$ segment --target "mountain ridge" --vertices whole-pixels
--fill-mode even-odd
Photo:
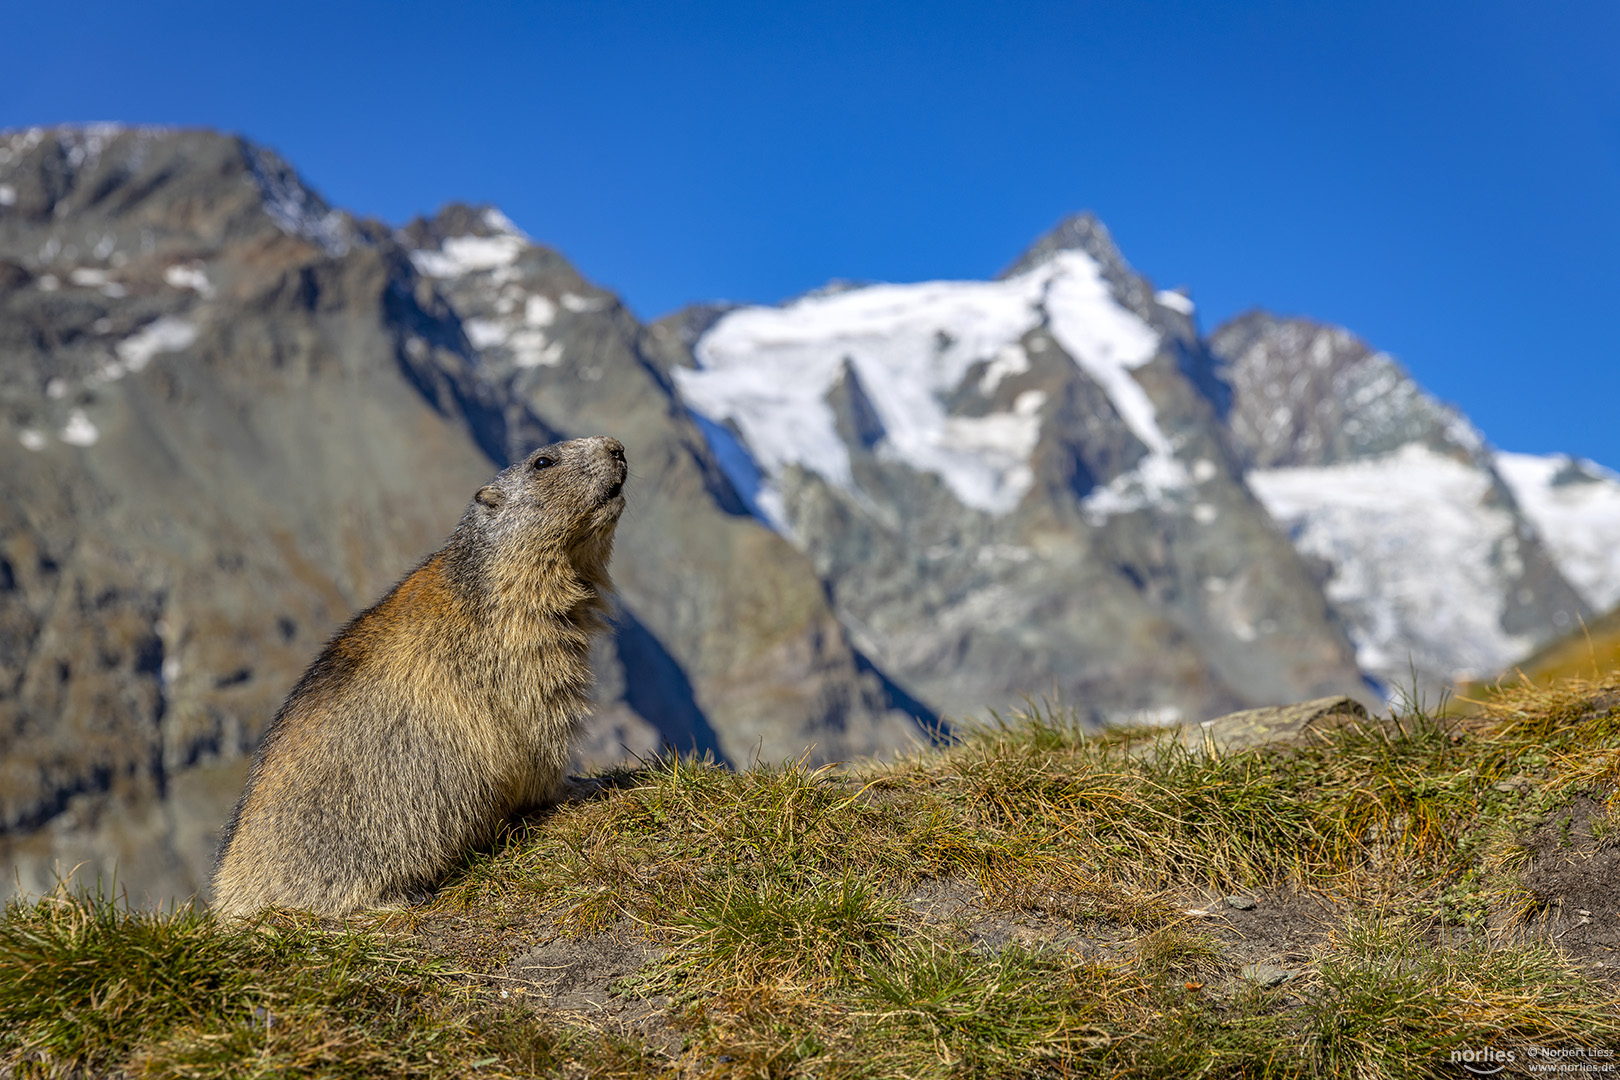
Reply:
[[[1200,336],[1191,300],[1135,272],[1093,215],[1066,218],[992,281],[837,285],[773,307],[708,304],[647,323],[493,208],[454,205],[396,228],[336,210],[273,151],[215,132],[100,127],[0,133],[0,438],[7,509],[0,528],[0,853],[36,889],[56,862],[143,867],[122,880],[156,895],[183,895],[200,885],[212,828],[262,725],[324,635],[440,542],[487,473],[537,441],[607,430],[630,446],[632,510],[620,528],[617,629],[596,656],[600,705],[580,761],[598,765],[671,745],[737,763],[813,752],[828,760],[901,748],[934,724],[1044,692],[1071,701],[1090,721],[1192,721],[1248,706],[1347,692],[1376,704],[1394,665],[1364,662],[1431,612],[1373,609],[1346,589],[1366,545],[1340,550],[1328,525],[1367,510],[1277,495],[1287,470],[1392,468],[1399,453],[1436,453],[1464,527],[1492,531],[1478,565],[1491,604],[1463,614],[1496,626],[1478,656],[1425,655],[1423,677],[1443,681],[1511,646],[1543,640],[1620,587],[1620,569],[1593,543],[1542,544],[1539,533],[1620,511],[1620,480],[1596,468],[1515,463],[1460,438],[1407,375],[1326,327],[1331,373],[1360,370],[1431,422],[1412,438],[1293,458],[1266,440],[1267,377],[1232,324]],[[1254,324],[1277,371],[1308,369],[1319,334]],[[1315,416],[1324,446],[1356,416]]]

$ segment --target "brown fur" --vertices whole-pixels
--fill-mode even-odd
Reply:
[[[239,803],[225,830],[213,882],[214,906],[221,914],[239,917],[270,906],[309,909],[327,916],[404,902],[437,882],[471,846],[484,842],[510,813],[555,798],[569,761],[571,740],[587,709],[591,682],[589,640],[604,627],[608,566],[627,471],[620,442],[597,436],[543,447],[504,471],[477,493],[449,542],[337,634],[298,682],[264,735]]]

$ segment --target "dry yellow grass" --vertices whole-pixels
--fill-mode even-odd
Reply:
[[[1361,1078],[1454,1075],[1451,1054],[1473,1047],[1587,1047],[1620,1043],[1615,971],[1597,968],[1620,910],[1596,910],[1591,875],[1620,862],[1620,790],[1620,677],[1508,686],[1455,722],[1417,714],[1327,732],[1307,743],[1209,754],[1137,732],[1086,732],[1061,714],[1034,708],[898,762],[816,770],[797,763],[738,772],[675,759],[605,776],[600,794],[514,826],[456,875],[428,906],[330,925],[286,913],[239,930],[192,911],[143,916],[67,895],[9,907],[0,928],[0,1068],[26,1074],[449,1076],[1332,1076]],[[630,953],[640,958],[578,1013],[547,978]],[[1261,898],[1251,915],[1224,907],[1222,894]]]

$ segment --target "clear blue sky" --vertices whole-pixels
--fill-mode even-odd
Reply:
[[[1518,2],[1020,2],[490,3],[26,3],[12,0],[0,21],[8,45],[0,80],[0,127],[91,120],[219,126],[278,148],[335,204],[397,224],[450,200],[490,201],[647,317],[702,299],[776,301],[837,277],[896,281],[993,275],[1067,212],[1092,208],[1110,226],[1129,260],[1160,285],[1190,285],[1206,328],[1252,305],[1341,323],[1402,359],[1433,392],[1462,406],[1499,446],[1579,453],[1620,468],[1620,336],[1620,5],[1611,0]]]

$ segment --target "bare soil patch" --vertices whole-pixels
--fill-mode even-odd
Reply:
[[[1529,922],[1535,933],[1553,942],[1588,973],[1620,984],[1620,842],[1601,843],[1593,834],[1592,823],[1604,816],[1604,804],[1581,795],[1533,829],[1525,841],[1533,856],[1519,877],[1534,896],[1537,908]]]
[[[1211,990],[1235,991],[1250,983],[1277,985],[1308,973],[1312,954],[1345,912],[1325,897],[1281,891],[1247,891],[1236,897],[1236,907],[1221,893],[1183,897],[1177,903],[1182,917],[1170,923],[1171,929],[1195,936],[1208,950],[1197,950],[1196,959],[1177,961],[1169,957],[1167,967],[1184,982],[1207,985]],[[925,925],[953,927],[983,949],[998,950],[1013,944],[1027,948],[1060,948],[1103,963],[1134,959],[1166,940],[1160,935],[1104,919],[1073,919],[1036,910],[1011,911],[990,901],[974,883],[960,879],[922,881],[904,898],[908,906],[920,915]],[[1053,907],[1067,906],[1055,896]]]
[[[679,1053],[683,1036],[670,1025],[670,999],[661,995],[642,997],[635,992],[635,978],[663,956],[663,951],[644,937],[635,925],[623,919],[605,932],[569,937],[553,930],[496,974],[502,985],[521,994],[529,1003],[544,1011],[567,1014],[567,1019],[624,1036],[633,1037],[669,1054]]]

